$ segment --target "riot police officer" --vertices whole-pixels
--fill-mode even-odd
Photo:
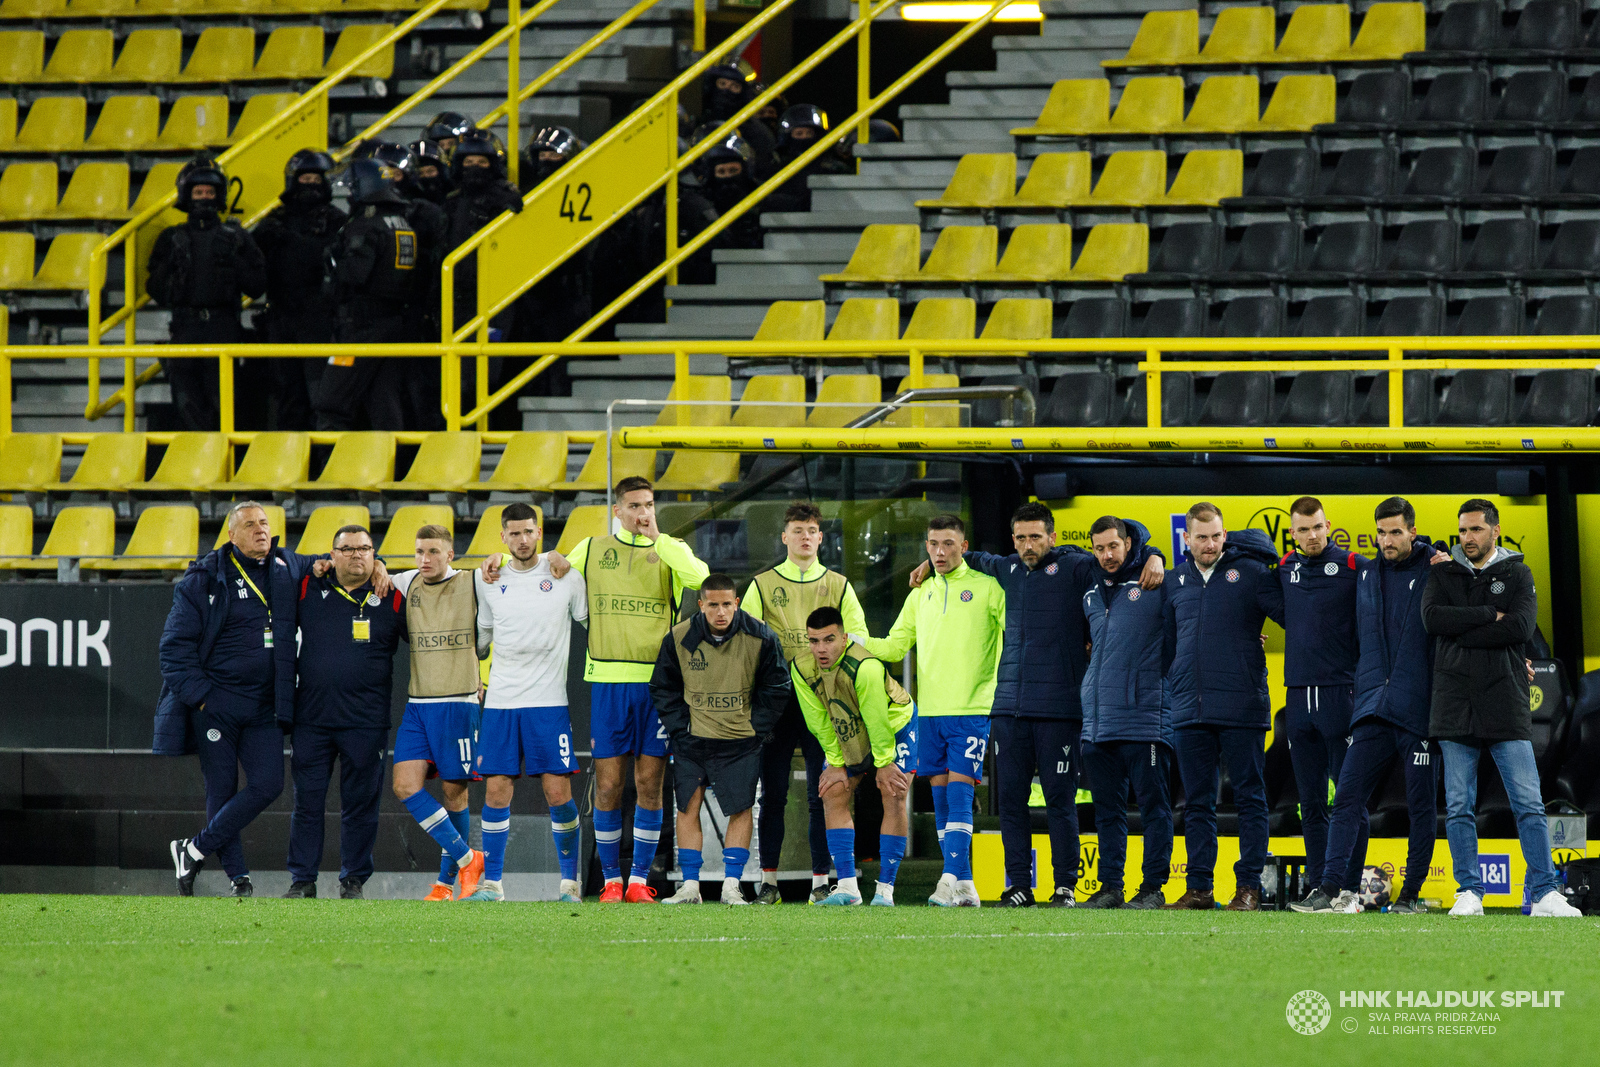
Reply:
[[[701,191],[680,190],[680,235],[680,244],[696,235],[713,221],[720,218],[756,188],[754,152],[743,137],[736,133],[727,135],[703,154],[698,161]],[[752,249],[764,246],[758,205],[746,211],[686,261],[679,280],[685,284],[710,284],[716,279],[711,253],[716,249]]]
[[[707,69],[702,82],[702,112],[697,126],[702,128],[708,124],[714,128],[729,119],[759,94],[755,71],[742,59],[734,63],[722,63]],[[751,177],[758,182],[770,172],[777,143],[770,130],[758,117],[753,116],[740,124],[738,131],[751,149],[753,165]]]
[[[353,160],[343,176],[351,194],[352,216],[336,237],[328,268],[328,279],[337,308],[337,340],[341,343],[400,343],[418,340],[416,304],[428,290],[426,270],[435,259],[407,215],[407,203],[396,189],[403,176],[391,165],[374,158]],[[355,429],[362,420],[372,429],[393,430],[405,429],[403,380],[412,371],[411,362],[374,357],[334,357],[324,369],[315,400],[318,430]]]
[[[266,260],[268,309],[266,320],[269,341],[276,343],[314,344],[334,341],[335,306],[323,289],[320,267],[348,216],[331,203],[333,190],[327,174],[335,167],[330,155],[314,148],[297,151],[285,165],[285,186],[278,205],[252,232]],[[269,398],[267,428],[282,430],[312,429],[311,393],[323,367],[320,361],[278,358],[251,362],[264,363],[263,385]]]
[[[453,187],[449,173],[449,162],[436,142],[424,139],[413,142],[408,146],[417,160],[416,173],[411,178],[408,191],[414,196],[442,207]]]
[[[444,160],[448,164],[460,139],[475,128],[475,124],[463,114],[451,110],[435,114],[424,127],[423,138],[432,141],[438,146]]]
[[[170,338],[175,344],[236,343],[242,339],[240,314],[243,297],[259,298],[265,292],[267,281],[263,256],[253,237],[234,222],[221,220],[228,179],[210,156],[202,155],[188,163],[177,176],[177,208],[188,215],[187,221],[161,232],[151,252],[147,290],[154,300],[171,311]],[[163,362],[179,421],[188,430],[218,429],[217,374],[215,359],[171,359]]]
[[[473,130],[458,142],[451,159],[451,177],[456,187],[444,204],[446,223],[444,250],[446,254],[465,242],[502,213],[522,211],[522,200],[517,188],[506,179],[505,150],[495,137],[485,131]],[[476,313],[476,264],[474,254],[457,265],[454,287],[457,328]]]
[[[779,140],[777,154],[780,166],[787,166],[811,147],[829,128],[828,116],[822,109],[810,104],[797,104],[786,109],[779,122]],[[811,192],[808,182],[809,176],[852,173],[854,169],[834,153],[823,151],[763,202],[762,209],[775,212],[803,212],[811,209]]]
[[[587,321],[593,311],[592,288],[596,246],[607,243],[605,238],[584,246],[518,298],[508,335],[516,342],[561,341]],[[551,178],[585,147],[581,139],[567,127],[553,126],[539,129],[523,152],[518,181],[525,195],[541,183]],[[534,395],[566,395],[567,387],[565,361],[557,361],[530,384],[527,392]],[[495,386],[515,375],[532,362],[530,357],[508,357],[497,368]]]

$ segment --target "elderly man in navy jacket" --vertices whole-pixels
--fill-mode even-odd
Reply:
[[[1160,909],[1165,904],[1164,889],[1170,872],[1173,832],[1168,780],[1173,740],[1170,704],[1164,677],[1175,652],[1165,628],[1165,605],[1171,582],[1147,591],[1134,581],[1127,560],[1136,540],[1128,522],[1107,515],[1090,526],[1091,543],[1102,572],[1083,597],[1083,610],[1089,625],[1092,651],[1082,686],[1083,758],[1094,799],[1101,888],[1082,906],[1096,908]],[[1136,895],[1124,904],[1124,870],[1127,834],[1126,805],[1130,783],[1138,800],[1144,839],[1142,881]]]
[[[154,722],[153,752],[161,756],[198,753],[206,788],[207,824],[196,836],[170,842],[179,894],[192,897],[195,878],[207,856],[218,853],[237,897],[253,893],[238,834],[281,793],[283,785],[283,735],[276,719],[292,717],[295,679],[295,601],[301,579],[309,572],[327,568],[327,561],[281,549],[270,533],[267,514],[259,502],[238,502],[228,512],[229,543],[194,562],[175,587],[173,604],[160,639],[159,656],[163,685]],[[242,792],[236,783],[241,766],[248,782]]]
[[[1394,758],[1400,758],[1405,779],[1410,828],[1404,885],[1390,912],[1412,914],[1423,910],[1418,897],[1431,863],[1436,833],[1436,793],[1434,751],[1427,739],[1432,686],[1433,640],[1424,628],[1421,607],[1434,550],[1427,540],[1416,536],[1414,508],[1401,497],[1390,497],[1375,508],[1380,561],[1363,561],[1356,584],[1359,651],[1356,673],[1352,740],[1338,778],[1334,811],[1321,878],[1304,901],[1290,905],[1295,911],[1357,913],[1362,909],[1355,899],[1362,864],[1355,851],[1365,843],[1366,804]]]
[[[998,580],[1006,594],[1006,627],[991,718],[997,796],[1008,885],[1000,906],[1033,906],[1033,857],[1029,802],[1036,769],[1044,796],[1055,888],[1048,906],[1074,907],[1080,848],[1076,807],[1082,716],[1080,688],[1087,666],[1087,633],[1080,597],[1101,572],[1095,557],[1073,545],[1055,546],[1055,516],[1045,504],[1032,502],[1021,505],[1011,519],[1015,554],[965,553],[966,565]],[[1135,540],[1127,565],[1147,588],[1159,587],[1164,571],[1162,553],[1148,546],[1148,532],[1138,523],[1127,521]],[[925,564],[912,574],[914,588],[927,573]]]
[[[1226,762],[1238,812],[1240,859],[1235,866],[1236,893],[1226,908],[1236,911],[1259,911],[1261,875],[1267,852],[1269,828],[1264,779],[1264,740],[1271,716],[1261,627],[1268,618],[1283,625],[1283,593],[1273,569],[1277,557],[1270,539],[1260,530],[1226,531],[1221,511],[1211,502],[1193,504],[1186,516],[1187,558],[1169,577],[1166,625],[1175,651],[1169,679],[1177,757],[1186,798],[1185,821],[1188,872],[1186,892],[1169,909],[1213,909],[1213,872],[1217,851],[1216,807],[1219,764]]]

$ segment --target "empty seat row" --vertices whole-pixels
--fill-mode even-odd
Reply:
[[[123,162],[83,162],[73,169],[66,189],[58,198],[59,178],[57,163],[20,161],[8,163],[0,174],[0,222],[67,220],[121,220],[137,214],[172,190],[181,163],[159,163],[146,174],[137,198],[129,205],[130,166]],[[11,254],[0,257],[9,261]]]
[[[1255,134],[1304,133],[1317,124],[1333,122],[1336,112],[1336,84],[1332,75],[1287,75],[1276,83],[1264,112],[1260,104],[1261,84],[1255,75],[1218,75],[1206,78],[1199,86],[1192,105],[1185,114],[1183,78],[1175,76],[1138,77],[1128,80],[1113,112],[1110,103],[1110,82],[1104,79],[1069,79],[1056,82],[1034,126],[1013,129],[1011,133],[1018,138],[1061,137],[1107,139],[1164,135],[1210,137],[1250,133]]]
[[[1203,47],[1199,46],[1199,10],[1147,12],[1125,57],[1101,62],[1105,68],[1122,69],[1370,62],[1394,61],[1425,47],[1425,4],[1385,2],[1369,5],[1353,40],[1350,7],[1343,4],[1309,4],[1296,7],[1279,39],[1274,7],[1228,7],[1219,11]]]
[[[1415,96],[1415,81],[1404,70],[1370,71],[1357,77],[1337,107],[1337,120],[1317,128],[1314,133],[1323,138],[1453,134],[1470,133],[1486,136],[1524,136],[1541,133],[1591,133],[1600,123],[1600,77],[1590,76],[1580,91],[1572,93],[1569,75],[1559,71],[1520,71],[1511,75],[1496,98],[1488,72],[1478,70],[1446,71],[1432,78],[1421,98]]]
[[[856,285],[885,286],[965,284],[1034,285],[1055,282],[1110,283],[1147,268],[1150,229],[1143,223],[1102,223],[1090,229],[1075,262],[1072,257],[1073,233],[1069,224],[1025,224],[1014,228],[1003,256],[998,255],[998,228],[993,226],[948,226],[941,230],[925,263],[920,257],[921,233],[916,225],[876,224],[866,227],[844,271],[820,276],[828,295],[838,286]]]
[[[59,234],[51,240],[41,261],[35,269],[36,258],[35,239],[30,232],[0,232],[0,292],[37,291],[72,291],[88,289],[90,278],[90,258],[93,250],[105,239],[105,235],[97,232]]]
[[[414,10],[423,5],[416,0],[0,0],[0,22],[82,18],[105,19],[196,17],[242,15],[334,14],[346,12]],[[486,10],[490,0],[451,0],[445,10]]]
[[[1576,0],[1531,0],[1522,6],[1509,33],[1503,24],[1501,5],[1497,0],[1457,0],[1445,8],[1424,50],[1406,57],[1408,63],[1434,65],[1450,63],[1545,63],[1552,59],[1600,50],[1600,23],[1586,31],[1582,23],[1582,8]]]
[[[0,80],[12,85],[70,83],[222,83],[238,81],[316,79],[343,66],[392,31],[388,24],[350,26],[341,31],[330,55],[326,55],[324,31],[320,26],[289,26],[272,30],[257,58],[255,32],[248,26],[213,27],[203,30],[184,63],[182,32],[177,28],[136,30],[129,34],[114,60],[115,37],[110,29],[70,29],[57,38],[47,63],[45,55],[46,38],[42,31],[0,31]],[[389,78],[393,68],[392,44],[356,70],[356,77]]]
[[[82,96],[42,97],[32,103],[19,133],[17,127],[17,104],[14,98],[0,98],[0,153],[27,154],[192,151],[223,146],[236,142],[300,100],[292,92],[254,95],[247,100],[230,135],[228,97],[221,95],[182,96],[171,104],[164,125],[160,120],[160,99],[153,95],[110,96],[103,104],[93,128],[87,136],[87,102]]]
[[[1244,153],[1234,149],[1188,151],[1169,187],[1167,153],[1159,151],[1135,150],[1115,152],[1106,157],[1098,179],[1091,184],[1094,158],[1087,152],[1044,153],[1034,157],[1020,189],[1016,183],[1017,159],[1012,153],[964,154],[941,198],[915,202],[921,212],[1059,211],[1073,207],[1094,208],[1146,207],[1183,209],[1216,206],[1223,198],[1239,196],[1243,187]]]

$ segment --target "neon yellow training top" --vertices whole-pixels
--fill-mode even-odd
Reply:
[[[567,558],[574,569],[585,575],[590,615],[589,639],[591,652],[586,654],[584,680],[593,683],[649,683],[662,638],[675,622],[683,591],[698,589],[710,572],[708,565],[698,559],[684,541],[663,533],[656,540],[622,531],[612,536],[625,547],[655,550],[644,555],[641,564],[651,556],[659,557],[648,564],[669,567],[671,604],[659,604],[660,595],[650,596],[630,587],[623,598],[629,604],[649,599],[655,607],[644,615],[628,610],[610,610],[606,598],[614,592],[606,589],[608,574],[628,574],[634,561],[627,559],[628,567],[619,567],[615,561],[601,560],[601,567],[587,567],[593,537],[582,539]],[[636,657],[596,660],[592,652],[597,640],[606,640],[606,634],[618,628],[633,631],[631,644],[637,644],[642,652]],[[631,622],[622,617],[639,616]]]
[[[874,657],[892,662],[902,659],[914,646],[918,652],[917,709],[921,717],[935,716],[990,715],[1005,625],[1005,594],[999,582],[961,563],[946,576],[933,571],[918,589],[912,590],[886,638],[869,638],[863,643]]]

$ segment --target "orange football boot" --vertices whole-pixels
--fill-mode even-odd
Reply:
[[[454,895],[454,886],[448,885],[441,882],[435,882],[429,894],[422,899],[431,902],[452,900]]]
[[[606,881],[599,899],[600,903],[623,903],[624,895],[623,885],[621,879],[611,879]]]
[[[464,900],[475,892],[484,874],[485,860],[485,854],[478,850],[471,850],[471,857],[467,864],[460,866],[457,883],[459,888],[458,900]]]
[[[625,899],[629,903],[648,903],[655,902],[657,895],[656,891],[648,887],[644,881],[635,879],[629,883]]]

